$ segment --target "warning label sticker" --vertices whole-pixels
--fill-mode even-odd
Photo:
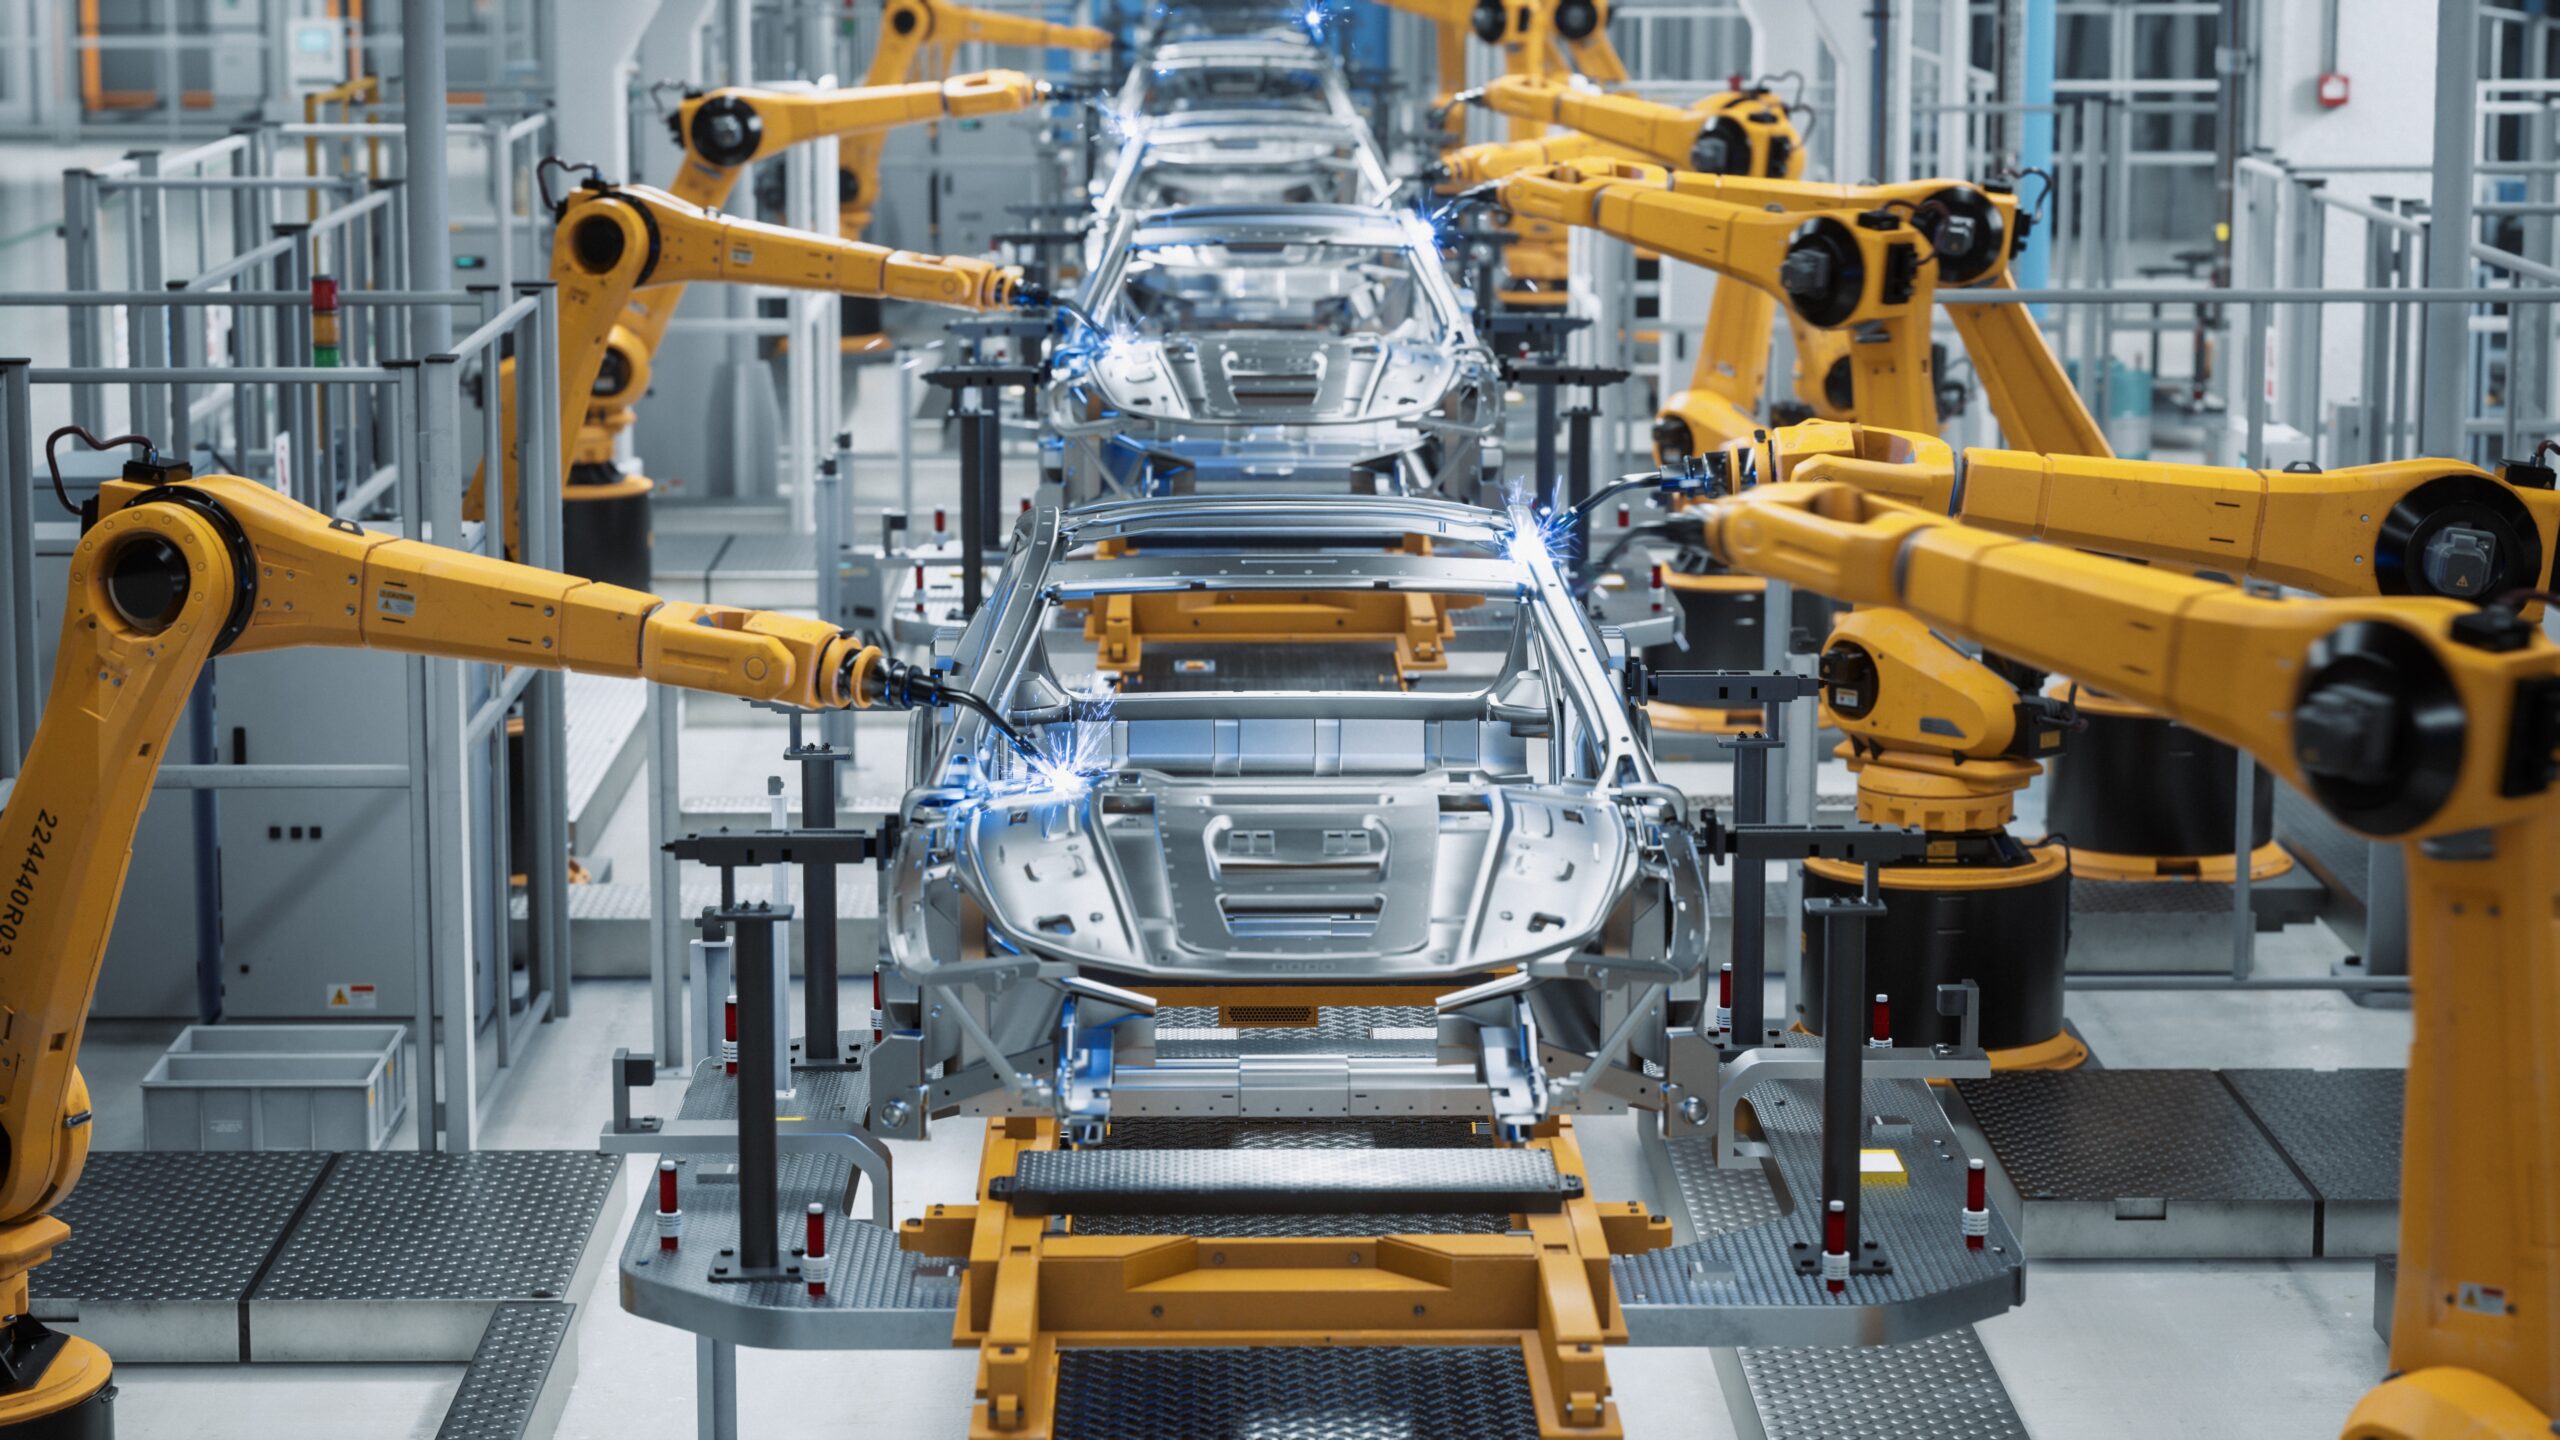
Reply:
[[[332,1011],[371,1011],[377,1009],[377,988],[371,983],[342,983],[327,986],[326,1008]]]

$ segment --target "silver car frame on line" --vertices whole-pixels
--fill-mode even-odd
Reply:
[[[1669,988],[1698,975],[1708,946],[1707,880],[1682,793],[1660,782],[1622,692],[1625,642],[1577,606],[1537,518],[1424,499],[1157,498],[1024,514],[988,603],[936,663],[1025,735],[1028,753],[969,710],[917,716],[896,852],[884,875],[889,1033],[872,1064],[881,1130],[919,1138],[935,1114],[1048,1114],[1089,1129],[1116,1114],[1466,1114],[1522,1129],[1548,1114],[1658,1107]],[[1442,671],[1437,687],[1325,688],[1278,676],[1275,688],[1093,691],[1056,671],[1049,652],[1062,623],[1111,596],[1237,596],[1277,603],[1382,593],[1471,607],[1488,621],[1467,631],[1483,682]],[[1437,1058],[1348,1056],[1319,1079],[1253,1059],[1155,1061],[1155,984],[1440,986]]]
[[[1143,215],[1123,212],[1106,227],[1082,305],[1091,319],[1057,348],[1042,399],[1043,426],[1057,438],[1057,476],[1070,503],[1117,495],[1287,491],[1429,495],[1476,503],[1500,495],[1502,378],[1441,260],[1437,229],[1424,216],[1366,207],[1304,204],[1200,206]],[[1176,320],[1149,311],[1169,306],[1183,312]]]

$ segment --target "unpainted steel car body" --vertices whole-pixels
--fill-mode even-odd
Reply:
[[[1481,1108],[1502,1077],[1591,1054],[1629,1004],[1698,973],[1707,946],[1706,878],[1680,793],[1660,783],[1622,692],[1623,641],[1585,616],[1533,517],[1430,500],[1278,496],[1131,500],[1025,514],[988,603],[938,663],[1023,733],[1027,750],[969,711],[914,722],[911,774],[883,902],[898,1030],[883,1083],[925,1086],[947,1112],[970,1093],[1067,1114],[1063,1076],[1048,1089],[1008,1079],[1065,1065],[1108,1015],[1146,1034],[1161,986],[1423,984],[1453,997],[1441,1071],[1411,1082]],[[1092,675],[1060,662],[1092,643]],[[1489,1063],[1478,1034],[1502,1034]]]
[[[1445,271],[1434,226],[1420,215],[1367,207],[1301,204],[1196,206],[1145,214],[1125,211],[1106,227],[1083,303],[1091,323],[1058,349],[1044,397],[1044,422],[1060,440],[1060,476],[1069,499],[1219,491],[1434,494],[1470,502],[1484,498],[1500,466],[1501,375]]]

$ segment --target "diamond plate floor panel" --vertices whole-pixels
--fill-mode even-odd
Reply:
[[[249,1300],[251,1357],[260,1360],[470,1360],[499,1302],[575,1299],[592,1279],[602,1254],[601,1218],[620,1186],[619,1158],[579,1151],[484,1151],[466,1154],[373,1153],[341,1155]]]
[[[2405,1071],[2397,1069],[2251,1069],[2221,1071],[2222,1077],[2320,1198],[2320,1253],[2331,1258],[2397,1253]]]
[[[1539,1433],[1521,1350],[1505,1347],[1277,1347],[1061,1351],[1055,1440],[1538,1440]]]
[[[577,1307],[560,1302],[510,1302],[496,1307],[436,1434],[436,1440],[520,1440],[551,1435],[575,1372],[575,1346],[569,1343]]]
[[[79,1185],[55,1212],[73,1231],[51,1260],[32,1272],[34,1314],[106,1346],[112,1356],[131,1362],[218,1363],[247,1359],[240,1307],[332,1161],[322,1153],[98,1151],[91,1154]]]
[[[2027,1432],[1973,1328],[1968,1326],[1925,1339],[1880,1346],[1746,1348],[1738,1352],[1738,1364],[1764,1440],[2026,1440]]]
[[[2215,1071],[2122,1069],[2068,1072],[2016,1072],[1957,1082],[1955,1088],[1993,1149],[1995,1200],[2020,1218],[2020,1231],[2031,1253],[2049,1259],[2307,1258],[2316,1253],[2316,1199]]]

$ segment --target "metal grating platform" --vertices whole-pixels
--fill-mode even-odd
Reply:
[[[1993,1151],[1995,1204],[2017,1216],[2022,1237],[2038,1258],[2300,1258],[2315,1254],[2316,1197],[2215,1072],[2200,1069],[2005,1073],[1955,1084]]]
[[[1007,1202],[1018,1215],[1305,1215],[1355,1211],[1367,1213],[1557,1213],[1581,1188],[1578,1178],[1561,1175],[1546,1150],[1469,1147],[1453,1149],[1348,1150],[1344,1149],[1096,1149],[1028,1152],[1019,1157],[1015,1174],[990,1183],[990,1197]]]
[[[508,1300],[575,1300],[594,1279],[606,1233],[600,1219],[621,1187],[619,1158],[573,1151],[488,1151],[462,1154],[377,1153],[340,1155],[248,1301],[250,1357],[261,1361],[470,1359],[497,1305]]]
[[[1895,1117],[1896,1125],[1866,1137],[1865,1148],[1893,1150],[1904,1170],[1898,1182],[1870,1177],[1862,1187],[1862,1235],[1891,1261],[1888,1273],[1859,1272],[1842,1295],[1829,1295],[1795,1260],[1820,1239],[1810,1198],[1820,1194],[1820,1103],[1818,1082],[1768,1079],[1751,1089],[1748,1103],[1768,1147],[1754,1194],[1747,1179],[1704,1181],[1685,1223],[1694,1240],[1649,1254],[1617,1257],[1611,1263],[1633,1344],[1693,1346],[1878,1343],[1917,1339],[2003,1312],[2020,1302],[2023,1256],[2005,1214],[1995,1205],[1985,1248],[1966,1248],[1958,1228],[1964,1189],[1963,1145],[1928,1084],[1918,1081],[1870,1081],[1864,1086],[1862,1114]]]
[[[644,1205],[636,1214],[619,1253],[623,1306],[635,1315],[720,1340],[767,1349],[948,1349],[959,1287],[958,1268],[945,1259],[906,1254],[895,1232],[844,1212],[851,1162],[834,1156],[798,1151],[782,1154],[778,1168],[779,1213],[797,1217],[813,1200],[828,1207],[829,1293],[812,1299],[799,1282],[716,1283],[709,1278],[711,1260],[740,1236],[734,1155],[677,1156],[684,1221],[680,1249],[672,1262],[661,1252],[655,1218]],[[796,1087],[783,1113],[856,1124],[869,1110],[868,1076],[858,1071],[831,1068],[795,1071]],[[736,1119],[736,1079],[709,1062],[694,1069],[679,1115],[684,1120],[723,1121]]]
[[[577,1307],[562,1302],[508,1302],[495,1309],[436,1434],[436,1440],[539,1440],[552,1434],[575,1376],[575,1346],[570,1342]]]
[[[1769,1440],[2026,1440],[2027,1433],[1997,1373],[1970,1325],[1932,1337],[1890,1345],[1867,1346],[1746,1348],[1718,1360],[1739,1430]],[[1738,1368],[1742,1385],[1731,1384],[1730,1368]],[[1739,1414],[1746,1403],[1755,1414]]]
[[[1366,1347],[1330,1348],[1188,1348],[1153,1350],[1070,1349],[1060,1352],[1055,1440],[1538,1440],[1539,1432],[1522,1351],[1505,1347]]]
[[[126,1362],[233,1363],[249,1358],[243,1303],[334,1158],[324,1153],[92,1152],[80,1184],[54,1213],[72,1228],[71,1238],[31,1275],[34,1315],[97,1342]]]
[[[2249,1069],[2218,1072],[2319,1198],[2318,1254],[2328,1257],[2355,1257],[2398,1252],[2399,1188],[2406,1076],[2400,1069]]]

